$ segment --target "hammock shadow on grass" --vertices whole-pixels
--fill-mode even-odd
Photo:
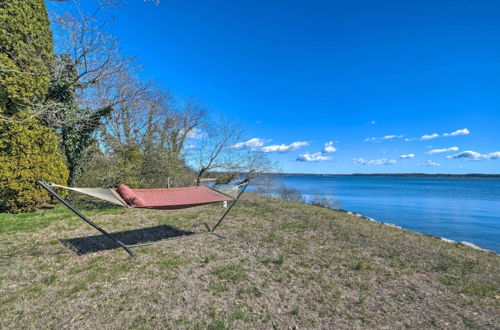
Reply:
[[[195,234],[194,232],[182,230],[168,225],[162,225],[158,226],[110,233],[115,237],[127,245],[158,242],[163,240],[177,238],[183,236],[187,236]],[[79,255],[84,255],[90,253],[121,248],[117,243],[106,236],[102,234],[98,235],[89,236],[67,239],[61,239],[60,241],[74,251]]]

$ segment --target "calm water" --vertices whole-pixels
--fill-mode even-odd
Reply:
[[[500,178],[431,178],[409,177],[339,177],[286,176],[278,179],[286,186],[296,188],[308,198],[312,195],[330,195],[341,202],[340,208],[357,212],[380,221],[392,223],[411,230],[443,237],[457,241],[466,241],[471,242],[483,248],[493,250],[500,254]]]

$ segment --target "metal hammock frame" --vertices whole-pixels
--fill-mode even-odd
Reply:
[[[241,183],[237,185],[237,189],[241,188],[236,197],[228,207],[222,216],[212,228],[208,227],[206,231],[185,235],[179,237],[169,238],[153,242],[149,242],[134,244],[126,244],[85,216],[66,200],[55,191],[52,188],[52,183],[37,181],[37,184],[44,188],[47,192],[58,200],[69,209],[84,221],[91,226],[116,243],[126,251],[131,257],[136,257],[136,254],[130,248],[161,243],[170,240],[185,238],[197,235],[206,234],[212,234],[222,238],[223,236],[216,234],[215,231],[238,201],[247,188],[249,182],[247,178]]]

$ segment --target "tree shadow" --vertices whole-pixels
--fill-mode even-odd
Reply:
[[[168,239],[196,234],[194,232],[182,230],[168,225],[160,225],[160,226],[110,233],[119,240],[128,245],[148,243],[152,243]],[[90,253],[121,248],[117,243],[108,237],[102,234],[99,235],[89,236],[67,239],[60,239],[60,242],[67,246],[79,255],[84,255]]]

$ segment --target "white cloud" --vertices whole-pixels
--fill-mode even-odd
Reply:
[[[335,147],[333,145],[333,141],[328,141],[330,142],[325,143],[324,148],[322,152],[325,153],[330,153],[335,152],[337,151]]]
[[[367,142],[378,142],[383,140],[387,140],[397,138],[402,138],[405,136],[403,135],[385,135],[387,136],[379,137],[375,137],[365,138],[364,141]]]
[[[285,153],[290,152],[296,150],[301,147],[309,145],[309,143],[304,141],[300,142],[294,142],[288,145],[283,144],[279,145],[273,145],[265,146],[265,144],[272,140],[266,140],[259,138],[253,138],[248,140],[237,143],[231,146],[232,149],[245,150],[251,150],[258,151],[266,153]]]
[[[332,157],[326,156],[321,152],[310,154],[306,152],[306,153],[299,155],[296,160],[302,162],[314,162],[330,160],[331,158]]]
[[[433,139],[439,137],[439,134],[435,133],[432,134],[420,136],[422,137],[419,139],[424,140],[428,140]]]
[[[487,154],[481,154],[477,152],[473,151],[464,151],[457,154],[445,157],[448,159],[460,159],[473,161],[484,160],[493,160],[500,159],[500,151],[494,152]]]
[[[408,154],[405,154],[400,156],[401,160],[402,159],[414,158],[415,155],[412,153]]]
[[[373,119],[370,123],[373,125],[377,124],[376,123],[375,119],[374,121]]]
[[[309,152],[302,154],[297,157],[296,161],[307,162],[314,162],[330,160],[332,158],[324,154],[336,152],[337,151],[335,147],[333,145],[333,141],[328,141],[330,142],[326,142],[322,151],[310,154]],[[306,142],[295,142],[298,143],[306,143],[303,145],[308,145],[308,143]],[[262,148],[263,149],[266,147]]]
[[[440,164],[438,163],[436,163],[430,160],[428,160],[424,163],[420,165],[426,167],[433,167],[440,166]]]
[[[231,146],[232,149],[255,149],[263,146],[267,141],[263,139],[259,138],[254,138],[247,140],[248,141],[239,142]]]
[[[470,133],[470,131],[466,128],[462,129],[460,129],[450,133],[445,133],[442,135],[446,137],[450,136],[465,135],[471,134]]]
[[[395,160],[391,159],[386,159],[386,158],[371,160],[367,160],[363,158],[356,158],[352,160],[354,163],[364,165],[386,165],[395,164],[396,162]]]
[[[184,145],[184,149],[185,149],[187,150],[196,148],[196,146],[192,144],[187,144],[189,145]]]
[[[391,159],[387,159],[383,158],[385,159],[380,159],[372,160],[369,162],[370,164],[379,165],[384,165],[395,164],[396,162],[395,160]]]
[[[275,153],[273,152],[280,153],[285,153],[293,151],[305,146],[307,146],[310,144],[307,142],[303,141],[301,142],[294,142],[288,145],[283,144],[279,145],[275,145],[265,146],[259,149],[259,151],[266,153]]]
[[[457,147],[451,147],[447,148],[439,149],[434,149],[427,152],[426,153],[430,155],[441,153],[448,152],[454,152],[459,150],[459,148]]]
[[[488,155],[489,159],[500,159],[500,151],[496,151],[498,152],[493,152],[489,154]]]
[[[500,151],[496,151],[498,152],[493,152],[489,154],[488,153],[488,158],[491,159],[495,159],[493,160],[500,159]]]
[[[437,133],[430,134],[424,135],[420,137],[420,140],[429,140],[437,138],[441,136],[446,137],[448,137],[460,135],[466,135],[470,134],[470,131],[466,128],[462,129],[459,129],[453,132],[449,133],[444,133],[441,135]],[[405,142],[416,140],[416,138],[404,138]]]

